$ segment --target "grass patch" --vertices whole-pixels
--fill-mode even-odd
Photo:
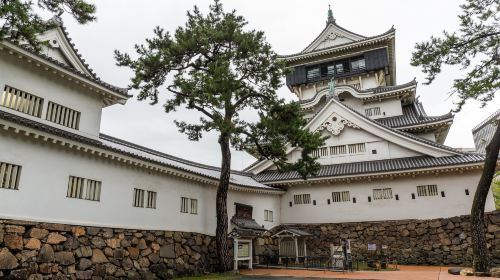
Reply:
[[[210,274],[201,276],[193,276],[176,278],[174,279],[187,280],[209,280],[214,279],[216,280],[221,279],[228,280],[239,279],[240,277],[241,276],[230,273],[214,273]]]

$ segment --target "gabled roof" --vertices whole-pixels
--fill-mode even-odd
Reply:
[[[384,125],[373,120],[333,98],[332,98],[308,124],[307,128],[314,132],[333,112],[338,114],[342,114],[346,119],[362,129],[379,137],[389,142],[395,143],[406,148],[427,156],[437,158],[445,156],[460,155],[464,153],[447,146],[439,144],[430,140],[419,137],[412,134],[397,130]],[[272,162],[267,160],[262,160],[249,166],[245,170],[258,174],[272,166]],[[287,151],[288,154],[295,149],[290,146]]]
[[[49,44],[44,51],[37,51],[27,44],[20,44],[8,40],[0,41],[0,51],[7,50],[10,54],[14,54],[20,59],[39,66],[43,66],[44,69],[52,71],[61,77],[95,89],[94,91],[104,96],[109,102],[105,103],[108,105],[118,102],[124,104],[131,95],[128,95],[128,89],[115,86],[101,80],[92,70],[75,47],[65,28],[60,20],[52,18],[51,22],[56,23],[54,28],[40,35],[40,40],[47,40]],[[60,56],[56,57],[51,51],[55,52],[59,52]]]
[[[107,135],[101,134],[98,139],[91,138],[64,130],[11,113],[0,110],[0,120],[3,120],[53,135],[107,151],[116,153],[177,170],[181,172],[185,172],[213,180],[218,180],[220,175],[220,168],[212,166],[200,164],[176,157],[119,139]],[[250,189],[280,193],[282,190],[267,186],[258,182],[252,178],[253,174],[245,172],[231,170],[230,185]]]

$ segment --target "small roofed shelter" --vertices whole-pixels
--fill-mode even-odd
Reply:
[[[235,203],[236,209],[235,215],[231,219],[232,229],[228,236],[234,240],[234,270],[238,271],[238,261],[248,261],[248,268],[252,269],[253,263],[253,239],[261,235],[265,230],[262,226],[257,223],[252,217],[253,206]]]
[[[299,258],[304,258],[304,262],[306,262],[307,250],[306,238],[312,235],[305,231],[295,228],[285,228],[272,236],[272,238],[278,238],[279,244],[279,263],[282,264],[282,258],[295,258],[295,262],[299,264]]]

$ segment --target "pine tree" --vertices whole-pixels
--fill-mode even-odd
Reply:
[[[163,106],[168,114],[181,106],[198,111],[202,116],[198,123],[188,123],[184,121],[176,121],[179,130],[187,135],[190,140],[198,141],[204,132],[216,131],[222,156],[220,178],[216,199],[216,241],[220,270],[225,271],[231,270],[231,261],[228,248],[228,235],[227,197],[230,180],[231,146],[241,149],[249,149],[259,153],[262,157],[273,161],[280,170],[296,170],[304,177],[317,171],[320,165],[310,155],[311,151],[323,144],[324,140],[319,133],[313,133],[305,129],[306,122],[297,103],[287,103],[276,95],[276,90],[282,86],[281,81],[285,73],[285,66],[265,40],[263,32],[246,29],[247,23],[242,16],[237,15],[235,11],[225,12],[220,1],[215,1],[210,7],[208,14],[204,16],[196,6],[193,11],[187,13],[187,22],[184,27],[179,27],[173,35],[158,27],[154,31],[154,37],[146,40],[145,45],[136,45],[137,58],[133,60],[130,55],[116,51],[115,56],[119,65],[131,68],[134,73],[130,88],[139,90],[138,100],[150,99],[156,105],[161,88],[166,89],[170,97]],[[303,157],[292,164],[287,161],[287,150],[291,147],[301,147]],[[257,112],[260,118],[259,122],[252,123],[240,118],[240,112],[250,110]]]
[[[442,65],[459,65],[464,71],[466,77],[454,79],[453,92],[459,99],[455,111],[458,112],[469,99],[479,100],[484,107],[488,102],[492,100],[500,88],[500,2],[496,0],[468,0],[465,4],[461,5],[462,13],[459,17],[460,25],[458,32],[451,33],[444,31],[442,37],[431,37],[429,41],[416,44],[416,49],[412,57],[412,65],[422,67],[427,76],[426,84],[430,84],[441,71]],[[495,171],[500,147],[500,123],[497,122],[497,129],[491,141],[486,149],[486,157],[483,170],[475,195],[471,211],[471,232],[473,243],[473,268],[478,273],[487,273],[490,266],[485,234],[484,213],[485,205]]]

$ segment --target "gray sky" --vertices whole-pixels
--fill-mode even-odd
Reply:
[[[372,1],[366,0],[318,0],[310,1],[286,0],[279,1],[249,0],[222,1],[226,10],[235,9],[248,20],[250,28],[264,31],[268,40],[278,54],[288,54],[300,51],[312,41],[324,28],[328,6],[330,3],[338,25],[367,37],[385,32],[394,24],[396,31],[397,84],[405,83],[416,77],[419,84],[417,92],[428,114],[439,115],[447,113],[454,105],[448,95],[454,77],[460,77],[461,73],[458,68],[445,68],[432,85],[423,86],[424,76],[419,69],[408,65],[415,43],[428,39],[432,35],[439,35],[442,30],[455,30],[458,26],[459,1],[440,1],[432,0],[409,1],[387,0]],[[87,25],[79,25],[68,16],[64,16],[65,24],[74,42],[86,60],[104,81],[122,87],[127,86],[131,73],[128,69],[116,67],[113,55],[115,49],[132,53],[134,44],[143,42],[145,38],[150,37],[155,26],[160,26],[171,32],[186,22],[186,10],[191,10],[196,3],[204,12],[212,1],[181,0],[109,0],[96,2],[98,21]],[[185,135],[178,132],[172,120],[197,120],[196,114],[183,110],[168,114],[164,113],[161,105],[151,106],[146,102],[139,102],[132,97],[125,106],[115,105],[104,109],[101,129],[104,133],[190,160],[218,166],[220,162],[220,154],[216,134],[207,135],[199,142],[190,142]],[[457,114],[445,144],[455,147],[474,147],[471,130],[477,124],[500,107],[500,98],[497,94],[496,99],[483,109],[478,102],[470,102]],[[233,169],[241,169],[253,162],[255,158],[243,152],[233,152]],[[284,86],[278,94],[291,98],[293,94]]]

